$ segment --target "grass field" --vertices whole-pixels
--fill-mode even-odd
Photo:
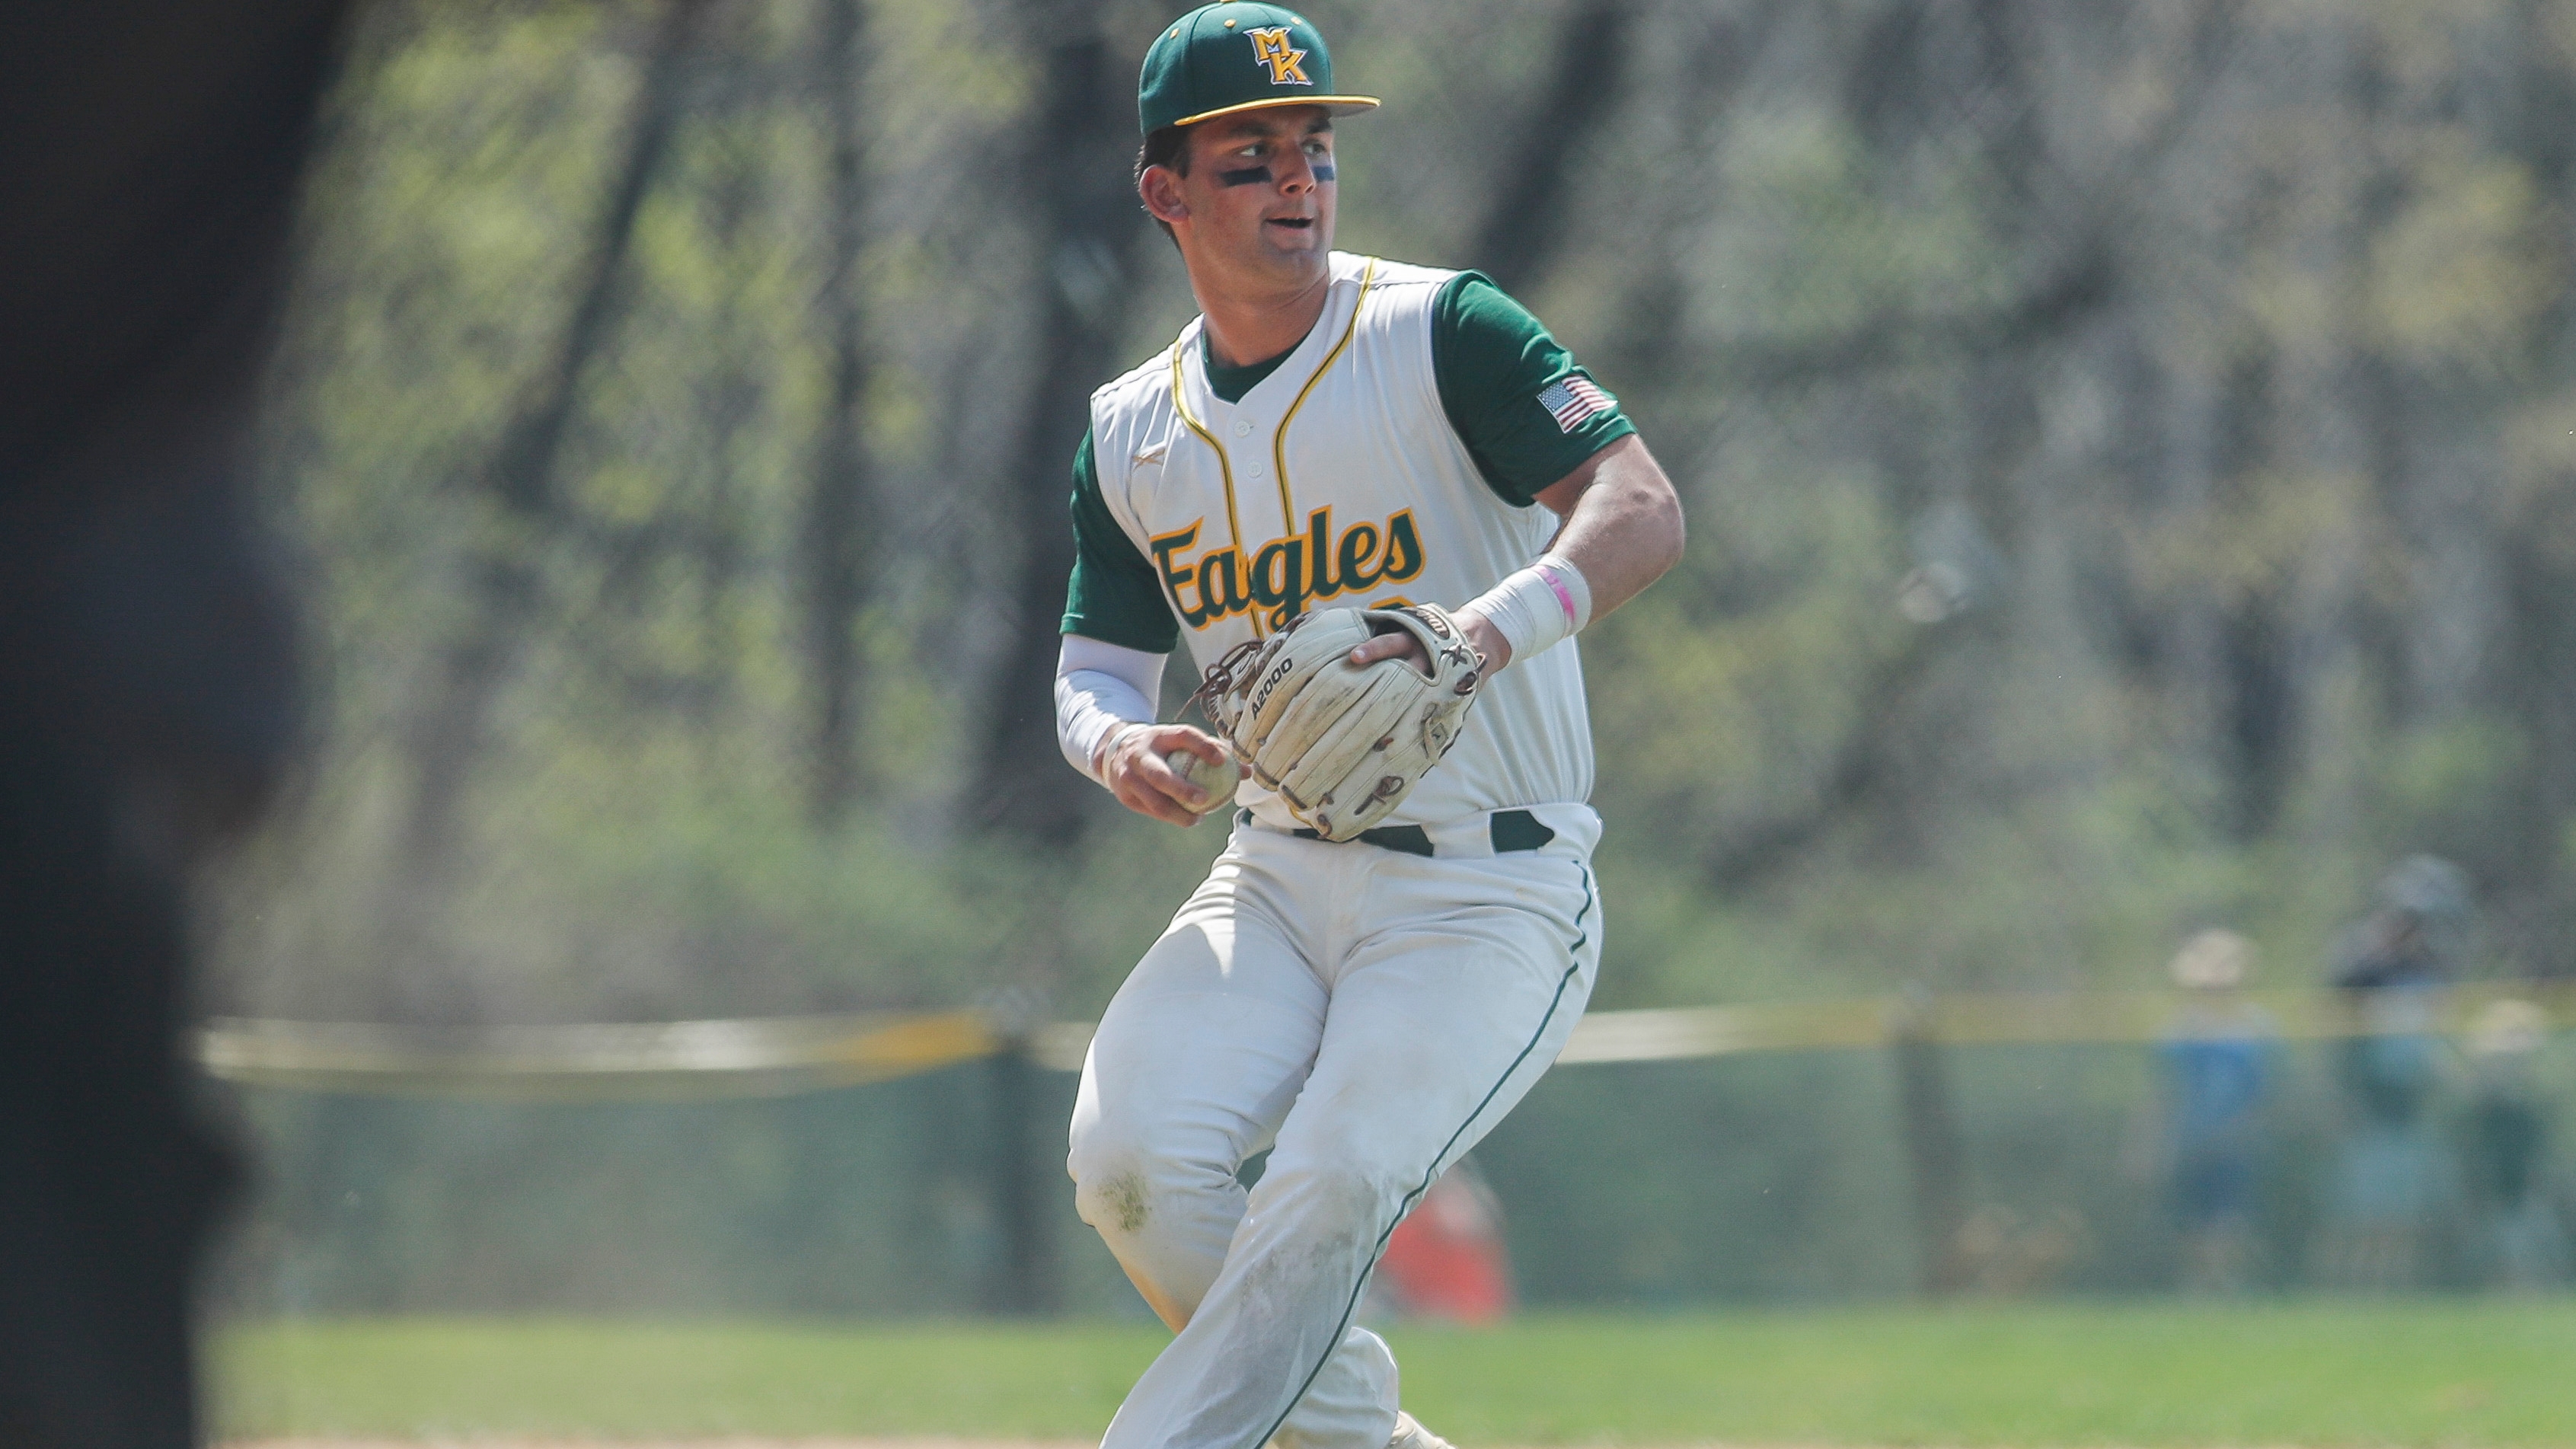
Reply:
[[[2069,1445],[2576,1445],[2576,1303],[2440,1300],[2210,1307],[2137,1305],[1838,1310],[1647,1318],[1536,1316],[1497,1330],[1396,1329],[1408,1407],[1467,1448],[1550,1444]],[[297,1435],[449,1440],[516,1434],[605,1439],[838,1435],[1092,1439],[1162,1340],[1159,1330],[1101,1324],[860,1326],[438,1319],[279,1324],[237,1328],[220,1340],[215,1367],[221,1426],[237,1438]]]

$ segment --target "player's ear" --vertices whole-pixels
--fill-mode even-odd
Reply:
[[[1146,168],[1138,180],[1139,195],[1147,211],[1158,220],[1171,224],[1186,220],[1190,214],[1185,199],[1181,178],[1169,168],[1157,165]]]

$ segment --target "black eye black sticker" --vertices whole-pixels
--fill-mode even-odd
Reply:
[[[1266,184],[1272,180],[1272,174],[1269,168],[1265,165],[1220,171],[1217,177],[1220,185],[1228,188],[1256,184]]]

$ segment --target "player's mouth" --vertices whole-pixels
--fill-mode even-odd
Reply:
[[[1283,217],[1266,219],[1265,225],[1287,228],[1295,232],[1305,232],[1313,227],[1317,219],[1313,217]]]

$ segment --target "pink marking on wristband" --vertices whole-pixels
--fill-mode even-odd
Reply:
[[[1569,625],[1577,621],[1577,607],[1569,591],[1552,568],[1548,567],[1542,559],[1538,565],[1538,570],[1547,582],[1559,601]]]

